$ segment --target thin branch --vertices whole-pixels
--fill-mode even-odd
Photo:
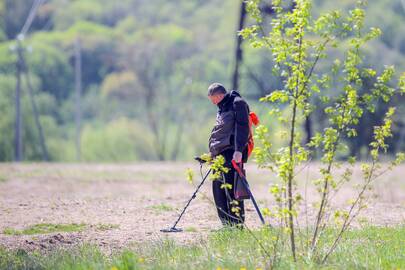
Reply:
[[[373,174],[375,169],[376,162],[373,158],[373,161],[371,169],[368,177],[362,189],[358,195],[356,199],[351,206],[347,216],[345,219],[340,231],[334,241],[329,250],[324,257],[322,261],[323,264],[335,249],[343,234],[347,229],[350,225],[356,215],[353,216],[351,215],[355,207],[361,199],[366,190],[370,184],[372,180],[371,178]],[[357,214],[359,213],[358,211]]]

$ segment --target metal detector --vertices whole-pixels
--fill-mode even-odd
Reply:
[[[159,230],[162,232],[168,233],[171,232],[181,232],[184,231],[180,228],[176,228],[176,226],[182,217],[188,207],[193,199],[197,196],[196,195],[201,187],[204,183],[211,171],[211,169],[209,169],[205,176],[203,178],[201,182],[189,200],[180,214],[178,218],[175,222],[172,227]],[[204,162],[207,162],[198,157],[196,157],[195,160],[197,160],[200,164],[201,167]]]

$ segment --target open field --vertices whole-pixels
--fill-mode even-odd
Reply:
[[[180,243],[187,243],[203,238],[212,230],[220,227],[211,198],[211,182],[207,181],[200,194],[192,203],[179,226],[186,230],[183,234],[160,234],[159,229],[166,227],[172,223],[194,190],[194,186],[186,181],[185,172],[188,167],[195,171],[194,185],[200,180],[197,164],[179,163],[142,163],[134,165],[74,165],[52,164],[25,164],[21,165],[7,164],[0,165],[0,212],[2,217],[0,223],[0,244],[9,247],[22,247],[26,249],[49,249],[56,245],[69,245],[81,242],[91,242],[107,249],[113,249],[153,240],[169,237]],[[362,215],[361,221],[375,225],[388,225],[403,224],[405,220],[405,182],[402,175],[405,171],[405,167],[400,167],[378,180],[375,185],[376,199]],[[261,207],[271,207],[272,199],[268,191],[268,187],[274,177],[267,172],[258,169],[253,164],[247,169],[252,189]],[[30,226],[43,223],[58,224],[83,224],[77,231],[45,234],[23,234],[3,233],[12,230],[21,230]],[[316,176],[316,165],[314,164],[300,171],[300,186],[303,195],[307,197],[308,204],[316,198],[315,192],[309,183],[305,192],[305,183]],[[247,224],[251,227],[257,227],[259,222],[251,203],[247,202]],[[338,204],[344,203],[353,193],[351,185],[347,185],[336,198]],[[308,215],[313,215],[309,206]],[[303,220],[300,225],[305,226]]]
[[[27,250],[51,250],[57,246],[67,247],[81,243],[92,243],[108,253],[118,249],[169,238],[180,244],[197,242],[206,239],[210,232],[221,227],[211,200],[211,182],[207,181],[201,192],[193,202],[179,225],[186,231],[179,234],[164,234],[158,231],[171,225],[194,190],[194,186],[187,182],[185,172],[188,167],[194,170],[194,185],[199,182],[198,165],[193,163],[142,163],[117,165],[101,164],[78,165],[58,164],[0,164],[0,245],[13,249],[20,248]],[[405,167],[401,166],[386,174],[375,183],[376,198],[363,213],[357,225],[400,225],[405,223],[405,183],[404,179]],[[268,185],[274,181],[274,177],[266,171],[258,169],[252,164],[247,167],[249,181],[260,207],[272,207],[272,198],[268,191]],[[299,177],[299,188],[308,202],[308,221],[312,218],[311,203],[316,197],[316,193],[310,186],[310,180],[316,178],[316,163],[301,169]],[[247,223],[250,228],[259,227],[259,221],[251,203],[247,202]],[[338,205],[344,204],[353,194],[353,185],[346,185],[336,198]],[[306,226],[307,218],[303,216],[300,226]],[[353,178],[359,178],[359,170]]]

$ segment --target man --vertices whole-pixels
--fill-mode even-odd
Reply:
[[[215,158],[216,156],[221,155],[225,158],[225,167],[229,168],[228,173],[224,174],[226,183],[232,185],[232,189],[223,188],[223,179],[213,180],[213,194],[219,217],[221,221],[224,225],[239,225],[244,223],[244,206],[243,201],[238,201],[238,205],[233,204],[235,199],[233,190],[235,171],[232,165],[232,159],[239,163],[245,163],[248,157],[247,148],[249,133],[249,109],[248,105],[242,98],[239,93],[234,90],[227,92],[224,86],[218,83],[212,83],[208,89],[208,97],[214,105],[218,106],[216,122],[209,139],[209,148],[211,157]],[[232,211],[232,207],[239,207],[238,213]]]

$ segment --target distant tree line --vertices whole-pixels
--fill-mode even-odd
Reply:
[[[266,110],[257,100],[282,86],[272,73],[273,64],[264,51],[253,50],[238,37],[237,31],[255,22],[245,12],[243,1],[226,0],[192,1],[156,1],[124,0],[117,3],[105,0],[82,0],[78,1],[48,0],[40,6],[28,34],[20,45],[30,79],[30,85],[22,76],[21,87],[22,150],[24,160],[45,160],[43,145],[38,127],[40,122],[49,161],[123,161],[146,160],[187,160],[194,155],[207,151],[207,137],[215,119],[215,109],[206,99],[206,89],[210,82],[222,81],[229,89],[236,88],[249,100],[252,107],[259,113]],[[35,1],[17,0],[0,0],[0,161],[15,161],[15,97],[17,81],[17,36]],[[405,20],[405,13],[399,0],[393,1],[386,0],[369,4],[367,23],[381,26],[384,35],[367,49],[366,64],[381,62],[405,71],[405,30],[402,26]],[[369,154],[365,150],[371,139],[372,126],[380,123],[389,104],[382,102],[375,107],[377,112],[360,123],[359,137],[350,140],[350,154],[363,158]],[[394,120],[392,141],[397,151],[405,149],[404,97],[398,97],[392,105],[399,107]],[[307,138],[328,126],[323,113],[324,108],[320,104],[302,125]],[[77,41],[80,41],[80,106],[77,97]],[[266,113],[260,117],[275,133],[283,130]],[[265,15],[264,20],[270,20],[273,15],[271,1],[262,1],[261,7]],[[328,1],[316,0],[314,12],[330,9],[332,4]],[[37,108],[38,117],[36,121],[30,96],[30,88]],[[373,82],[364,77],[364,93]],[[353,5],[345,2],[336,4],[348,9]],[[77,112],[80,107],[80,124],[77,131]],[[331,63],[324,62],[319,68],[330,68]],[[339,81],[324,82],[337,86]]]

